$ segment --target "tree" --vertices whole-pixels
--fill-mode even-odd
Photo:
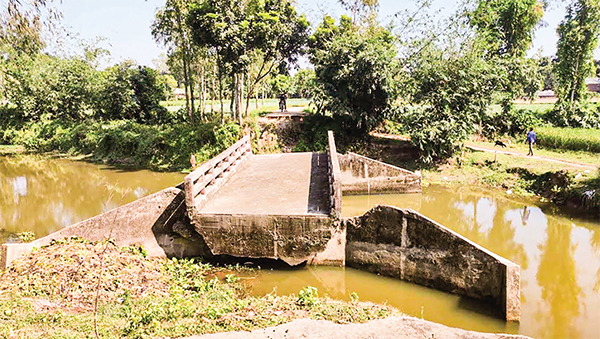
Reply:
[[[369,15],[373,13],[377,8],[379,4],[379,0],[338,0],[339,2],[344,8],[352,13],[352,22],[356,25],[359,19],[367,19]]]
[[[360,135],[368,132],[378,125],[391,111],[391,106],[397,97],[396,84],[395,78],[399,71],[394,40],[390,32],[380,27],[371,27],[365,30],[359,30],[347,25],[348,17],[342,18],[340,27],[333,27],[330,18],[326,17],[311,39],[311,62],[315,65],[316,80],[322,90],[324,103],[323,108],[347,121],[346,133],[350,135]]]
[[[290,1],[264,0],[242,1],[208,0],[201,3],[193,4],[190,11],[189,24],[193,29],[195,42],[199,45],[208,47],[216,51],[220,79],[226,69],[233,80],[233,96],[237,101],[241,94],[241,88],[244,81],[244,75],[248,73],[250,63],[253,59],[257,60],[260,66],[247,92],[246,103],[246,115],[251,97],[257,84],[276,69],[285,69],[288,63],[295,62],[298,54],[302,53],[307,36],[308,23],[304,17],[299,17]],[[236,112],[240,125],[242,120],[241,105],[236,103]]]
[[[600,34],[600,0],[576,0],[568,6],[565,18],[560,24],[557,30],[559,37],[557,45],[557,56],[558,60],[554,69],[557,78],[558,88],[558,100],[554,109],[556,123],[568,126],[585,125],[587,91],[585,83],[586,78],[593,75],[594,68],[593,53],[598,44],[598,38]]]
[[[248,59],[246,53],[246,39],[248,24],[244,19],[245,0],[207,0],[202,2],[195,2],[190,5],[187,22],[192,31],[193,40],[196,45],[208,48],[214,52],[218,71],[218,76],[221,117],[222,123],[224,119],[223,86],[223,78],[224,74],[230,74],[233,79],[237,79],[236,75],[243,70]],[[233,84],[237,90],[237,80]],[[241,125],[241,117],[238,113],[239,120]]]
[[[470,25],[474,28],[478,38],[483,42],[482,47],[485,52],[485,57],[490,60],[497,59],[493,61],[503,65],[504,73],[508,78],[501,102],[504,114],[508,114],[512,108],[514,99],[524,93],[531,97],[542,86],[537,64],[524,58],[532,43],[535,29],[539,23],[545,11],[546,3],[538,0],[494,0],[490,1],[478,0],[476,9],[466,14]]]
[[[96,108],[98,116],[104,119],[110,120],[117,119],[130,119],[140,123],[164,123],[166,110],[160,105],[160,101],[166,99],[166,79],[155,70],[148,67],[136,66],[131,61],[127,61],[107,69],[103,74],[104,80],[103,86],[96,104]]]
[[[554,65],[557,61],[553,58],[549,57],[541,57],[538,61],[540,75],[542,79],[543,85],[542,90],[551,90],[555,91],[556,87],[556,81],[557,83],[556,77],[553,71]]]
[[[60,15],[51,8],[46,9],[46,4],[51,1],[39,0],[28,1],[25,5],[19,0],[8,0],[6,3],[6,10],[0,11],[0,49],[4,46],[9,46],[11,50],[19,54],[23,53],[28,54],[36,53],[43,48],[44,44],[40,35],[43,25],[44,16],[48,19],[47,23],[52,23],[51,19],[57,19]]]
[[[194,100],[194,83],[192,74],[191,63],[195,52],[191,40],[191,33],[186,22],[187,11],[189,7],[189,0],[167,0],[165,6],[156,13],[156,18],[151,27],[153,36],[156,41],[168,46],[169,50],[169,57],[178,60],[182,63],[182,70],[184,81],[186,100],[186,108],[190,122],[193,122],[193,114],[195,113]]]
[[[506,77],[502,74],[503,67],[482,57],[483,52],[475,46],[465,45],[457,51],[443,50],[432,46],[422,53],[416,63],[412,64],[406,75],[410,90],[405,96],[412,106],[406,107],[403,119],[409,131],[412,143],[420,150],[423,161],[427,163],[452,156],[455,151],[462,147],[462,142],[475,132],[477,126],[486,112],[495,93],[505,86]]]
[[[487,43],[489,54],[498,56],[517,57],[524,57],[532,43],[534,31],[543,16],[546,4],[537,0],[492,0],[490,1],[483,0],[478,1],[477,8],[467,14],[470,25],[475,28],[478,35]]]
[[[316,81],[315,77],[316,77],[314,70],[307,69],[300,70],[294,75],[292,80],[296,95],[301,98],[308,98],[310,97],[314,87],[316,86]]]
[[[9,66],[7,73],[7,95],[10,101],[17,106],[23,120],[38,120],[43,117],[53,119],[81,120],[90,115],[89,110],[93,107],[100,84],[94,76],[95,70],[86,62],[78,58],[62,59],[39,54],[32,58],[26,55],[17,58]]]

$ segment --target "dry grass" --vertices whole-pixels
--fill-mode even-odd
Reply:
[[[169,290],[169,279],[162,274],[162,264],[160,260],[144,258],[132,249],[123,250],[110,241],[103,241],[91,243],[76,238],[69,241],[57,242],[17,260],[5,271],[0,276],[0,292],[17,294],[27,297],[47,297],[66,306],[91,309],[98,289],[103,292],[99,294],[100,303],[117,299],[126,292],[138,300],[149,295],[162,296],[167,295]]]
[[[80,239],[69,239],[56,242],[14,262],[10,268],[0,274],[0,338],[79,338],[94,337],[111,338],[181,337],[198,334],[261,328],[280,324],[299,318],[308,318],[329,320],[339,323],[361,322],[401,314],[391,306],[360,302],[346,302],[317,297],[315,288],[313,294],[305,294],[313,289],[308,287],[296,295],[279,296],[272,294],[261,297],[249,296],[248,289],[234,273],[247,275],[252,273],[240,268],[217,268],[190,260],[164,259],[148,259],[143,256],[143,250],[138,248],[119,248],[109,241],[91,243]],[[97,313],[94,307],[97,294],[99,302]]]

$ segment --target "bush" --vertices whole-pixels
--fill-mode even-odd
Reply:
[[[567,103],[563,102],[558,104],[546,115],[546,119],[555,126],[560,127],[598,128],[600,128],[600,106],[585,102],[574,102],[572,106]]]
[[[534,126],[539,126],[543,123],[537,111],[528,109],[517,109],[513,108],[506,114],[502,112],[488,114],[483,117],[482,122],[482,128],[481,133],[488,138],[503,135],[507,135],[516,136],[521,134],[525,131]]]

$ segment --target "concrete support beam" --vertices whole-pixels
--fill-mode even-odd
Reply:
[[[219,255],[223,254],[248,258],[263,258],[280,259],[293,266],[305,262],[311,264],[344,265],[345,253],[345,232],[329,216],[285,215],[239,215],[217,214],[200,214],[195,217],[194,224],[198,233],[204,238],[213,255]]]

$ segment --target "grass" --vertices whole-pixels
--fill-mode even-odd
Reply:
[[[22,153],[26,150],[21,146],[17,145],[0,145],[0,155],[10,155],[15,154]]]
[[[565,149],[579,151],[595,152],[600,153],[600,129],[567,128],[549,127],[538,127],[536,131],[537,133],[538,143],[542,146],[549,148]]]
[[[538,156],[570,162],[595,166],[600,165],[600,154],[595,152],[583,151],[577,151],[545,147],[540,147],[534,146],[534,154]],[[471,144],[491,149],[495,149],[523,154],[524,155],[528,153],[528,145],[521,140],[512,140],[513,142],[505,149],[500,149],[491,142],[486,142],[472,141]]]
[[[514,194],[524,196],[532,196],[536,195],[543,200],[551,201],[559,205],[570,204],[583,207],[590,211],[596,213],[600,211],[600,171],[591,169],[579,168],[528,157],[518,157],[502,154],[498,154],[495,162],[493,153],[467,151],[459,161],[454,161],[432,168],[422,170],[424,185],[439,184],[450,187],[465,186],[486,187],[505,190],[509,195]]]
[[[400,314],[389,306],[354,301],[345,302],[319,297],[316,289],[307,287],[299,291],[299,295],[279,296],[272,294],[261,297],[250,296],[248,287],[244,282],[252,279],[239,279],[254,273],[239,267],[218,268],[192,260],[147,259],[142,248],[120,248],[110,241],[90,242],[76,238],[56,242],[14,262],[8,269],[0,273],[0,337],[38,338],[94,338],[96,331],[96,321],[99,336],[105,338],[177,337],[234,330],[249,330],[281,324],[299,318],[323,319],[340,323],[359,322]]]

